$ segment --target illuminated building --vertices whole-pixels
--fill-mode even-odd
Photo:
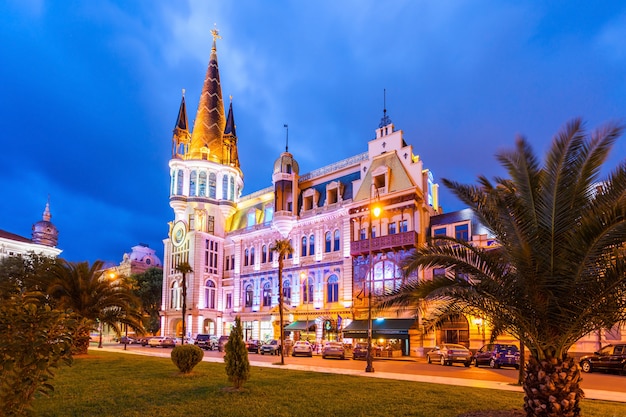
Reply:
[[[228,334],[236,315],[241,316],[245,339],[277,338],[279,334],[277,256],[270,249],[277,239],[289,239],[295,252],[285,262],[283,277],[286,329],[293,339],[308,334],[318,341],[342,338],[362,339],[362,323],[368,315],[367,300],[370,270],[374,271],[372,283],[374,294],[400,285],[402,277],[398,264],[414,246],[425,243],[430,217],[438,213],[438,186],[400,130],[396,130],[386,112],[364,152],[307,173],[301,173],[296,158],[286,149],[274,162],[266,161],[273,180],[270,187],[242,196],[243,174],[238,157],[238,144],[232,101],[226,114],[222,97],[216,47],[217,31],[213,31],[213,46],[192,132],[189,130],[186,100],[183,94],[172,138],[172,157],[170,161],[170,202],[174,215],[164,247],[164,276],[162,310],[162,334],[180,337],[183,282],[177,266],[187,261],[194,272],[186,273],[187,299],[186,329],[191,337],[199,333]],[[376,321],[374,338],[399,339],[403,353],[408,354],[410,337],[418,338],[414,318],[402,317],[393,312]],[[383,213],[369,225],[369,209],[374,188]]]
[[[4,230],[0,230],[0,258],[10,256],[27,255],[30,253],[51,257],[56,257],[63,251],[56,247],[58,243],[58,231],[55,225],[51,221],[49,202],[47,202],[41,220],[32,225],[32,238],[30,239],[12,233]]]

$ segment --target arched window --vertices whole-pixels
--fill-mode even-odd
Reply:
[[[230,191],[229,189],[230,195],[230,200],[233,201],[235,200],[235,188],[234,177],[230,177]]]
[[[263,287],[263,306],[267,307],[271,306],[271,284],[270,282],[266,282]]]
[[[289,252],[287,258],[290,259],[291,259],[293,255],[292,252]],[[293,249],[293,243],[291,239],[289,241],[289,247],[290,245]]]
[[[283,303],[290,305],[291,303],[291,292],[290,279],[287,279],[283,281]]]
[[[255,250],[253,246],[250,250],[250,265],[254,265],[255,261]]]
[[[228,176],[226,175],[223,176],[222,191],[222,199],[227,200],[228,198]]]
[[[172,283],[171,292],[171,302],[170,307],[173,309],[180,309],[182,304],[182,288],[180,288],[178,282],[176,281]]]
[[[268,262],[273,262],[274,251],[270,249],[268,255]]]
[[[262,263],[266,263],[267,261],[267,247],[268,246],[264,245],[262,247],[262,257],[261,261]]]
[[[177,173],[177,183],[176,194],[178,195],[182,195],[183,193],[183,188],[184,174],[182,170],[179,170]]]
[[[189,195],[192,196],[196,196],[196,189],[197,173],[194,169],[190,174],[189,187]]]
[[[340,249],[340,233],[338,229],[334,231],[334,244],[333,251],[339,251]]]
[[[209,176],[209,182],[208,184],[209,188],[209,192],[208,197],[211,198],[215,199],[216,197],[216,174],[214,173],[210,173]]]
[[[175,194],[176,190],[176,171],[174,171],[171,175],[171,179],[170,194],[173,195]]]
[[[309,255],[312,256],[315,254],[315,242],[314,235],[310,235],[309,240]]]
[[[374,275],[373,286],[374,284],[373,294],[378,296],[379,295],[388,294],[392,291],[398,289],[402,283],[402,272],[396,263],[386,260],[374,263]]]
[[[329,231],[325,233],[325,252],[327,253],[331,251],[331,232]]]
[[[244,256],[244,266],[248,266],[249,264],[249,250],[247,249],[245,249]]]
[[[207,280],[205,284],[205,308],[214,309],[216,308],[216,287],[215,283],[211,280]]]
[[[199,175],[198,186],[198,196],[202,197],[206,197],[207,177],[207,175],[205,171],[201,171]]]
[[[328,278],[327,283],[327,302],[331,303],[338,302],[339,282],[337,275],[333,274]]]
[[[303,304],[309,304],[313,302],[313,297],[314,285],[313,280],[312,278],[308,278],[303,282],[302,287],[302,291],[303,295],[302,300],[303,300]]]
[[[248,284],[245,288],[245,307],[252,307],[253,303],[253,288],[251,284]]]
[[[307,255],[307,239],[305,235],[303,238],[302,236],[301,252],[301,256],[303,256],[303,257]]]

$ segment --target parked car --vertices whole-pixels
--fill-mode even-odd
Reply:
[[[260,351],[261,343],[259,340],[248,340],[247,342],[246,340],[246,345],[248,352],[253,353],[257,353],[257,355]]]
[[[218,342],[218,351],[223,353],[226,343],[228,343],[229,337],[228,335],[223,335],[219,337]]]
[[[261,346],[261,348],[260,352],[262,355],[266,354],[275,355],[279,355],[281,350],[280,341],[275,339],[274,339],[267,342]]]
[[[366,359],[367,357],[367,343],[356,343],[356,344],[353,349],[353,358],[354,360],[361,359]]]
[[[132,337],[127,336],[123,336],[119,339],[119,343],[122,344],[134,344],[139,343],[138,340]]]
[[[291,355],[294,356],[300,355],[312,357],[313,353],[312,346],[308,341],[296,341],[292,348],[292,352]]]
[[[204,334],[197,334],[194,344],[201,348],[205,350],[212,350],[217,349],[219,341],[218,337],[214,335]]]
[[[487,344],[481,347],[474,355],[474,363],[477,368],[480,365],[486,365],[496,369],[502,366],[511,366],[516,368],[514,369],[519,369],[520,363],[520,353],[518,347],[512,344],[502,344],[496,343],[494,344]]]
[[[345,359],[346,353],[345,347],[342,343],[336,342],[326,342],[322,349],[322,358],[325,359],[331,357],[333,357],[341,359]]]
[[[580,365],[583,372],[587,372],[589,373],[597,370],[610,371],[616,371],[626,375],[626,344],[618,344],[614,345],[610,344],[603,347],[592,355],[587,355],[580,358]]]
[[[170,337],[152,337],[148,342],[148,346],[153,347],[171,347],[171,348],[175,347],[176,343],[175,344],[175,339]]]
[[[447,365],[451,365],[454,363],[462,363],[465,367],[469,367],[472,361],[472,354],[469,349],[462,345],[456,344],[445,343],[437,346],[426,354],[428,363],[437,362],[444,366]]]

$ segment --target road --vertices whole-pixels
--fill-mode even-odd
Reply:
[[[458,364],[451,366],[442,366],[438,364],[427,364],[424,358],[412,358],[384,359],[376,359],[373,364],[375,372],[383,373],[419,375],[428,377],[457,378],[481,381],[492,381],[507,384],[516,384],[518,375],[518,371],[512,368],[492,369],[488,367],[476,367],[472,366],[468,368]],[[323,359],[318,354],[311,357],[297,357],[285,356],[285,364],[312,367],[319,369],[345,369],[355,371],[364,371],[366,365],[365,361],[348,359],[344,360],[334,359]],[[626,393],[626,377],[614,374],[596,373],[583,374],[583,380],[581,386],[584,390],[596,390]],[[250,353],[249,358],[251,364],[258,363],[265,363],[269,364],[279,362],[280,357]],[[156,348],[142,347],[138,345],[128,345],[126,349],[148,354],[163,353],[169,353],[169,348]],[[223,352],[213,351],[205,351],[205,357],[216,361],[223,358]],[[117,348],[123,349],[123,345],[110,345]]]

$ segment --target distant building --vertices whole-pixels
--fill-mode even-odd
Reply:
[[[58,230],[51,221],[49,202],[47,202],[43,214],[43,219],[32,225],[32,237],[29,239],[4,230],[0,230],[0,258],[11,256],[26,255],[33,253],[40,255],[51,257],[57,257],[63,251],[56,247],[58,243]]]
[[[301,173],[296,158],[287,149],[274,161],[255,161],[267,165],[273,186],[242,196],[244,181],[238,158],[238,144],[232,101],[226,114],[222,97],[214,33],[213,46],[192,132],[189,128],[184,93],[172,137],[172,157],[170,161],[170,202],[174,215],[164,247],[164,272],[161,328],[164,335],[181,336],[182,276],[176,269],[183,262],[189,263],[193,271],[186,274],[187,298],[186,328],[191,336],[199,333],[228,334],[236,316],[241,316],[245,339],[271,339],[279,336],[277,254],[270,249],[277,239],[289,239],[295,252],[284,261],[283,296],[285,308],[285,329],[291,339],[307,338],[313,341],[367,338],[363,326],[367,319],[370,284],[374,295],[399,286],[403,279],[399,263],[415,245],[425,244],[431,216],[439,214],[438,189],[433,176],[384,111],[382,120],[363,152],[308,173]],[[383,343],[393,343],[408,356],[411,344],[421,345],[416,317],[401,316],[394,311],[378,314],[373,337]],[[370,209],[375,204],[383,208],[380,217],[370,215]],[[252,146],[250,139],[241,146]]]
[[[132,249],[131,253],[125,253],[122,261],[117,268],[118,274],[126,276],[130,276],[134,274],[140,274],[153,267],[162,268],[162,262],[157,256],[155,250],[150,248],[147,244],[140,243],[140,244],[131,248]]]

